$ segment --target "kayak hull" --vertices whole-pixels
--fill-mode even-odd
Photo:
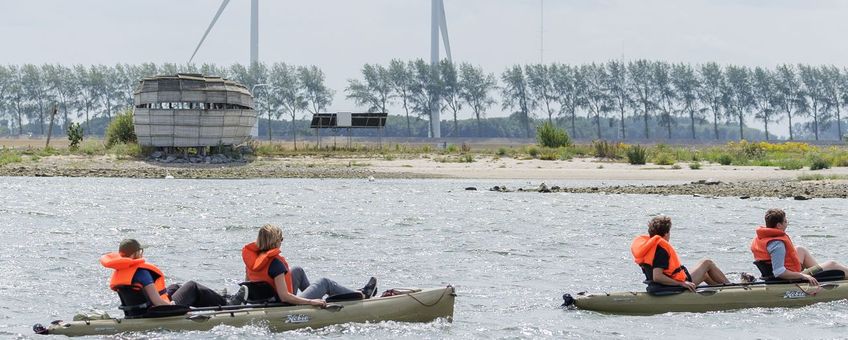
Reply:
[[[172,331],[205,331],[220,325],[239,327],[256,324],[266,326],[273,332],[280,332],[308,327],[319,328],[335,324],[389,321],[416,322],[429,322],[442,317],[452,322],[455,296],[453,287],[449,286],[444,288],[426,289],[417,289],[405,294],[362,300],[331,303],[342,307],[323,309],[312,306],[293,306],[258,308],[249,308],[221,311],[192,311],[185,315],[159,318],[93,320],[89,321],[54,322],[47,329],[47,334],[53,334],[70,336],[107,335],[129,332],[141,332],[161,330]]]
[[[579,294],[573,298],[573,305],[579,309],[612,314],[647,315],[671,312],[702,312],[757,308],[800,307],[817,303],[848,299],[848,280],[824,282],[820,287],[811,287],[804,283],[766,284],[715,286],[700,289],[696,292],[685,292],[664,296],[656,296],[643,292],[624,292]]]

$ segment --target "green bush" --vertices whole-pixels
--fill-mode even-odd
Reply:
[[[460,158],[460,162],[463,163],[470,163],[474,162],[474,156],[471,154],[463,154]]]
[[[573,158],[573,154],[570,148],[564,147],[558,149],[558,159],[561,160],[569,160]]]
[[[117,115],[108,126],[106,130],[105,140],[107,148],[111,148],[113,145],[121,143],[124,144],[137,143],[137,138],[134,129],[133,116],[131,111],[127,111]]]
[[[717,160],[719,164],[724,165],[730,165],[733,161],[733,157],[727,154],[720,154]]]
[[[23,159],[19,153],[12,150],[2,149],[0,152],[0,166],[12,163],[20,163]]]
[[[626,154],[629,164],[636,165],[642,165],[646,164],[647,158],[647,148],[643,147],[639,145],[633,145],[627,150]]]
[[[654,157],[653,162],[654,164],[659,165],[672,165],[674,164],[676,160],[674,158],[670,153],[666,152],[660,152]]]
[[[832,166],[831,165],[829,161],[819,156],[813,156],[810,161],[810,170],[817,170],[828,169]]]
[[[446,152],[449,153],[456,153],[459,151],[459,147],[457,145],[453,144],[449,144],[446,148]]]
[[[546,148],[542,150],[539,158],[542,160],[556,160],[560,159],[558,150],[556,149],[554,149]]]
[[[109,148],[109,152],[115,155],[118,159],[130,158],[134,158],[138,157],[141,153],[141,149],[138,144],[133,144],[118,143],[113,145]]]
[[[83,129],[79,123],[73,123],[68,126],[67,133],[69,141],[69,146],[70,150],[75,151],[79,148],[79,144],[83,141]]]
[[[697,170],[701,169],[701,164],[698,162],[694,162],[689,164],[689,168],[692,170]]]
[[[504,147],[499,147],[496,154],[498,155],[496,156],[503,156],[507,155],[508,152],[506,148]]]
[[[805,164],[801,161],[796,159],[786,159],[778,162],[778,165],[779,169],[784,170],[798,170],[803,168]]]
[[[539,149],[535,146],[531,146],[533,145],[526,147],[526,150],[529,156],[533,158],[537,158],[538,157],[540,153]]]
[[[537,127],[537,140],[539,145],[550,148],[557,148],[571,145],[572,143],[571,139],[565,130],[558,128],[550,122],[546,122]]]
[[[604,140],[598,140],[593,142],[594,154],[597,158],[615,159],[619,158],[619,150],[620,148],[618,144],[609,142]]]

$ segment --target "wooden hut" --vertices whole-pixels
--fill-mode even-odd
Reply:
[[[245,86],[236,82],[218,77],[205,76],[198,74],[179,74],[172,76],[160,76],[142,79],[134,93],[134,127],[140,146],[165,147],[198,147],[239,144],[250,136],[251,129],[257,121],[253,97]]]

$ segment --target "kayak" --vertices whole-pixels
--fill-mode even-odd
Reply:
[[[37,324],[32,328],[39,334],[53,334],[70,336],[109,335],[127,332],[141,332],[162,330],[169,331],[202,331],[209,330],[219,325],[228,325],[236,327],[259,323],[268,327],[273,333],[309,327],[318,328],[336,324],[389,321],[414,322],[429,322],[441,317],[452,322],[455,296],[454,287],[448,286],[443,288],[419,289],[394,289],[397,295],[360,300],[335,302],[330,303],[325,310],[314,306],[298,305],[294,306],[242,305],[193,309],[182,315],[151,318],[113,318],[65,322],[60,320],[52,322],[47,328]]]
[[[565,293],[563,306],[611,314],[646,315],[674,312],[698,312],[719,311],[761,307],[765,308],[788,307],[800,307],[817,303],[848,299],[848,280],[821,282],[819,287],[813,287],[801,282],[787,283],[772,283],[758,282],[747,284],[733,284],[698,287],[695,292],[687,291],[666,292],[662,294],[652,294],[645,292],[580,293],[574,296]]]

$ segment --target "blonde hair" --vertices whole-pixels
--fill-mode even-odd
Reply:
[[[260,251],[263,252],[276,248],[283,239],[283,234],[280,228],[274,225],[270,224],[264,224],[260,229],[257,237],[256,244]]]

